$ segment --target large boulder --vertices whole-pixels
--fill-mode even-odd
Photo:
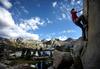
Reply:
[[[53,54],[53,67],[56,69],[61,69],[70,68],[70,67],[73,63],[73,59],[70,52],[63,52],[56,50],[55,50]]]

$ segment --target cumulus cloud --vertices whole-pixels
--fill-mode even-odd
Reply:
[[[27,32],[27,30],[25,30],[20,27],[19,26],[19,25],[16,25],[13,19],[11,14],[7,9],[11,7],[11,3],[9,2],[7,1],[9,0],[0,0],[0,4],[1,2],[4,6],[4,7],[8,8],[6,9],[2,7],[0,7],[0,37],[11,38],[18,38],[16,37],[28,38],[32,39],[37,40],[39,39],[39,35],[37,34],[35,34]],[[40,18],[36,18],[32,20],[36,23],[37,24],[41,25],[44,24],[39,22],[40,20]],[[26,22],[31,22],[29,23],[33,26],[35,25],[33,22],[33,25],[31,24],[32,22],[31,18],[29,21],[27,19]],[[24,25],[22,25],[20,26],[24,27]]]
[[[62,13],[62,18],[65,19],[66,19],[66,14]]]
[[[57,3],[56,1],[51,4],[53,5],[51,6],[56,7]]]
[[[26,7],[22,5],[20,1],[16,1],[12,4],[15,5],[17,5],[15,6],[13,8],[17,14],[18,15],[14,14],[15,15],[19,18],[19,17],[21,14],[22,13],[29,14],[29,12]],[[16,6],[18,5],[19,5],[20,11]]]
[[[69,37],[65,36],[59,36],[58,38],[61,40],[65,40]]]
[[[27,31],[32,29],[33,30],[39,29],[39,26],[43,26],[45,22],[44,20],[40,19],[40,17],[35,17],[25,20],[23,20],[18,26],[24,30],[26,30]]]
[[[67,29],[68,30],[65,32],[70,33],[77,32],[75,30],[71,29]]]
[[[48,17],[46,20],[46,21],[49,25],[50,24],[52,23],[51,19],[50,21]]]
[[[24,12],[28,14],[30,12],[23,6],[21,6],[21,8],[23,11]]]
[[[81,1],[77,1],[78,4],[81,4]]]
[[[60,34],[64,34],[68,31],[64,30],[60,32]]]
[[[69,29],[61,31],[57,34],[59,35],[68,34],[72,33],[71,34],[76,32],[76,31],[72,29]]]
[[[66,3],[60,2],[62,3],[59,2],[56,7],[57,7],[58,11],[60,12],[57,17],[57,19],[61,21],[62,20],[68,20],[66,19],[71,20],[70,15],[70,11],[71,7],[69,7],[69,5],[64,4]],[[59,17],[58,18],[58,16],[59,16]]]
[[[64,30],[57,33],[54,32],[47,35],[46,36],[48,40],[53,38],[57,38],[61,40],[66,40],[69,36],[66,35],[65,37],[65,34],[71,34],[77,32],[75,30],[71,29],[66,29],[68,30]]]
[[[71,5],[75,5],[75,0],[73,0],[69,3],[71,3]]]
[[[19,37],[26,38],[31,38],[36,40],[39,39],[39,36],[36,34],[29,33],[25,30],[24,30],[15,24],[15,23],[12,17],[10,12],[7,10],[1,7],[0,8],[0,35],[1,37],[5,37],[10,38],[10,37],[15,38]],[[37,19],[36,19],[37,21],[39,20]]]
[[[14,26],[14,22],[12,18],[11,13],[10,13],[5,9],[1,7],[0,8],[0,28],[5,27],[9,27]]]
[[[50,38],[45,39],[48,41],[52,39]]]
[[[61,17],[56,18],[60,21],[64,19]]]
[[[2,3],[4,7],[8,9],[12,7],[12,4],[7,0],[0,0],[0,3]]]

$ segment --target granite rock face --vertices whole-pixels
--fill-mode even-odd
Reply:
[[[85,1],[84,4],[88,2],[87,1],[89,2],[87,6],[84,6],[84,8],[88,6],[89,7],[87,13],[88,11],[88,27],[89,25],[88,34],[88,43],[86,51],[82,58],[82,61],[84,69],[100,69],[100,13],[99,15],[100,11],[100,0],[83,0]]]

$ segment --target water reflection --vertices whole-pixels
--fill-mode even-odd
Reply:
[[[40,62],[36,63],[36,69],[47,69],[49,66],[49,62],[47,61],[38,61]]]

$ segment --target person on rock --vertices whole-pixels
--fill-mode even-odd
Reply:
[[[75,24],[75,25],[79,26],[82,30],[83,40],[87,40],[86,37],[85,28],[86,30],[87,25],[84,15],[82,15],[78,16],[77,13],[82,11],[83,10],[77,11],[73,8],[73,10],[72,8],[70,13],[71,13],[72,20]]]

